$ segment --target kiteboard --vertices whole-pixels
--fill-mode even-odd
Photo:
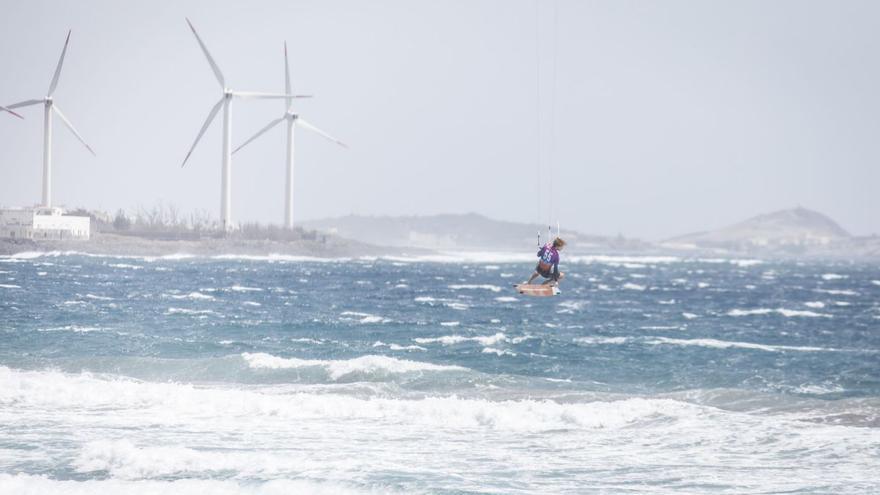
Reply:
[[[529,296],[542,297],[548,297],[558,295],[561,293],[558,286],[549,284],[517,284],[513,287],[521,294]]]

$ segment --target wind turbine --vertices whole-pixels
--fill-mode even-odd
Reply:
[[[346,148],[347,145],[302,119],[299,115],[293,112],[292,99],[286,98],[286,110],[283,116],[270,122],[253,136],[233,151],[235,153],[248,144],[283,121],[287,121],[286,172],[285,203],[285,227],[289,229],[293,228],[293,216],[294,146],[294,129],[295,125],[308,129]],[[284,45],[285,67],[285,92],[291,94],[291,88],[286,41]]]
[[[190,21],[187,17],[187,22],[195,37],[223,91],[221,99],[214,105],[183,162],[182,166],[184,166],[198,143],[222,106],[223,110],[222,174],[221,179],[221,218],[223,230],[227,231],[232,228],[231,213],[231,112],[230,105],[233,97],[252,98],[287,99],[309,97],[301,95],[265,93],[233,91],[227,87],[224,76]]]
[[[93,156],[96,152],[87,144],[55,103],[52,96],[56,88],[69,42],[71,31],[69,31],[53,77],[49,87],[47,96],[41,99],[32,99],[9,105],[3,109],[8,111],[12,109],[44,103],[44,131],[43,166],[42,206],[51,207],[51,153],[52,123],[53,111],[65,125]]]

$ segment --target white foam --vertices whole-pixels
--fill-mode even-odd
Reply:
[[[264,353],[243,353],[242,357],[247,363],[249,367],[256,369],[287,369],[310,368],[323,368],[332,380],[338,380],[351,375],[388,375],[428,371],[440,372],[457,371],[466,371],[466,368],[405,360],[379,355],[369,355],[347,360],[319,360],[288,358],[283,358]]]
[[[454,299],[442,298],[436,298],[429,296],[419,296],[413,299],[415,302],[426,303],[432,306],[440,304],[454,310],[463,311],[470,309],[469,305],[460,302]]]
[[[346,311],[341,313],[341,316],[346,317],[354,317],[359,323],[364,324],[387,323],[392,320],[379,316],[366,313],[358,312]],[[347,319],[353,319],[351,318],[344,318]]]
[[[342,483],[281,479],[262,482],[227,480],[200,479],[194,478],[170,480],[126,479],[122,476],[106,479],[92,479],[81,481],[52,479],[44,475],[34,475],[21,473],[13,474],[0,473],[0,493],[20,495],[90,495],[101,493],[116,495],[157,495],[164,494],[187,495],[271,495],[294,494],[325,495],[358,495],[392,493],[390,489],[363,489],[348,486]],[[93,462],[97,465],[104,459],[107,472],[127,474],[139,470],[157,469],[168,472],[175,472],[163,466],[174,466],[178,458],[159,455],[161,447],[129,448],[116,443],[104,445],[108,453],[102,458],[99,451]],[[198,460],[200,452],[192,450],[177,450],[176,454],[187,453],[191,462],[204,463]],[[132,462],[131,468],[121,463],[126,461]],[[181,461],[177,466],[187,466]]]
[[[509,296],[499,296],[501,297],[496,297],[495,300],[499,302],[516,302],[519,300],[515,297]]]
[[[22,287],[21,286],[13,284],[0,284],[0,288],[13,289],[19,289]]]
[[[504,333],[499,332],[490,336],[474,336],[450,335],[438,337],[426,338],[415,338],[413,341],[420,344],[439,343],[448,346],[470,341],[479,343],[484,346],[490,346],[500,342],[505,342],[509,340]]]
[[[722,264],[727,263],[741,267],[748,267],[758,265],[763,263],[763,261],[755,259],[736,259],[714,258],[701,258],[696,260],[703,263]]]
[[[183,308],[171,307],[166,310],[165,314],[168,315],[176,314],[193,315],[219,315],[215,312],[210,310],[198,310],[187,308]]]
[[[17,253],[10,255],[4,257],[11,259],[16,259],[20,260],[33,259],[40,257],[47,256],[58,256],[62,254],[59,251],[45,252],[25,251]]]
[[[185,253],[175,253],[173,254],[169,254],[156,257],[144,257],[145,260],[152,261],[158,260],[177,261],[191,259],[195,258],[196,256],[191,254]]]
[[[265,289],[259,288],[242,286],[238,285],[234,285],[226,289],[231,291],[238,292],[255,292],[262,291]]]
[[[402,346],[395,343],[387,344],[381,341],[376,341],[371,347],[387,347],[391,350],[398,351],[409,351],[414,350],[423,351],[427,351],[427,349],[423,347],[415,345]]]
[[[873,280],[870,282],[874,285],[880,286],[880,280]]]
[[[738,309],[734,309],[727,312],[727,315],[736,317],[773,314],[779,314],[786,317],[824,317],[831,318],[832,315],[810,311],[792,310],[781,308],[772,309],[766,308],[759,308],[750,310]]]
[[[806,352],[836,352],[840,350],[831,348],[774,345],[768,345],[744,342],[729,341],[725,341],[713,339],[677,339],[662,337],[653,337],[645,342],[646,344],[659,345],[693,346],[724,349],[731,348],[738,348],[767,351],[770,352],[791,351]]]
[[[505,355],[513,357],[517,355],[516,353],[506,349],[499,349],[490,347],[486,347],[482,349],[482,354],[494,354],[498,356],[505,356]]]
[[[560,313],[564,312],[569,313],[573,313],[582,310],[586,306],[588,302],[583,300],[567,300],[559,303],[557,307],[563,308],[564,311],[560,311]]]
[[[113,268],[130,269],[136,270],[141,269],[143,269],[143,266],[123,263],[112,263],[107,265],[108,266]]]
[[[460,321],[445,321],[440,323],[441,326],[450,327],[455,327],[460,325]]]
[[[748,267],[763,264],[763,260],[751,259],[738,259],[734,260],[730,260],[731,263],[740,267]]]
[[[570,256],[565,258],[574,263],[593,264],[593,263],[604,264],[615,267],[620,267],[626,264],[632,264],[645,265],[674,263],[682,261],[681,258],[669,256],[620,256],[598,255],[589,255],[585,256]]]
[[[345,262],[352,261],[352,258],[342,257],[338,258],[320,257],[282,254],[272,253],[274,254],[261,255],[225,254],[212,256],[211,259],[218,260],[247,261],[287,262],[288,263],[316,263],[339,262]]]
[[[832,273],[828,273],[821,275],[822,279],[827,281],[834,280],[839,280],[849,278],[847,277],[849,276]]]
[[[817,289],[814,291],[822,293],[833,295],[858,296],[860,294],[854,290],[842,289]]]
[[[499,292],[502,290],[499,286],[488,284],[456,284],[452,285],[448,285],[449,289],[456,290],[489,290],[493,292]]]
[[[811,308],[816,309],[820,309],[825,307],[825,303],[818,301],[813,301],[811,302],[805,302],[804,305]]]
[[[841,393],[845,391],[845,389],[839,385],[825,385],[807,384],[803,384],[794,389],[794,392],[804,394],[820,395]]]
[[[77,256],[101,259],[121,259],[140,260],[148,262],[154,262],[158,260],[182,260],[196,257],[194,255],[182,253],[159,256],[129,255],[88,253],[79,251],[70,250],[66,251],[49,251],[35,252],[33,251],[17,253],[9,256],[0,256],[0,262],[2,259],[19,260],[30,260],[43,257],[58,257]]]
[[[102,329],[99,327],[91,326],[69,325],[64,325],[66,326],[52,327],[41,329],[37,330],[43,332],[70,331],[77,333],[85,333],[99,331]]]
[[[100,296],[92,294],[91,295],[90,293],[85,295],[86,298],[94,300],[106,301],[110,301],[115,299],[114,298],[105,296]]]
[[[684,318],[689,319],[694,319],[699,317],[698,315],[693,313],[683,312],[682,315]]]
[[[623,344],[629,341],[630,339],[626,337],[610,337],[592,336],[590,337],[579,337],[572,340],[576,343],[590,345],[608,345],[606,344],[614,345]]]
[[[644,291],[646,288],[646,286],[632,283],[627,283],[622,286],[622,288],[629,290]]]
[[[242,304],[242,305],[254,307],[261,307],[262,305],[263,304],[253,301],[244,301]]]
[[[687,486],[724,486],[735,492],[805,492],[814,486],[831,487],[839,494],[875,485],[877,433],[871,429],[802,421],[805,412],[748,414],[681,402],[670,398],[595,399],[595,394],[564,393],[572,387],[562,385],[558,400],[526,399],[527,389],[508,400],[510,390],[481,392],[495,385],[477,383],[476,393],[497,400],[428,395],[424,390],[398,398],[386,387],[355,386],[301,387],[291,383],[257,386],[227,383],[201,386],[52,372],[23,372],[0,369],[0,409],[13,446],[19,440],[30,449],[0,448],[0,461],[11,469],[0,475],[0,493],[27,495],[53,493],[161,494],[166,493],[255,494],[322,493],[305,486],[263,484],[262,480],[338,480],[386,493],[396,489],[404,493],[465,491],[575,493],[601,482],[608,472],[623,473],[612,488],[641,490],[662,471],[667,477],[651,487],[659,493]],[[762,476],[742,480],[742,472],[754,472],[755,452],[761,452]],[[68,481],[23,474],[7,474],[11,471],[50,472]],[[539,379],[541,388],[551,393],[561,385]],[[844,473],[840,480],[828,485],[828,470]],[[719,451],[726,453],[722,463],[715,462]],[[798,462],[792,463],[791,452],[798,452]],[[345,493],[335,487],[323,493]]]
[[[389,256],[382,257],[383,260],[394,262],[415,263],[464,263],[485,264],[520,263],[533,261],[535,258],[533,254],[502,252],[455,251],[443,251],[435,254],[419,255]]]
[[[181,299],[198,300],[202,300],[211,301],[215,300],[215,297],[205,294],[200,293],[202,292],[191,292],[184,295],[171,295],[170,297],[180,300]]]

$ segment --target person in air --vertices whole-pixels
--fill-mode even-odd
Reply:
[[[559,251],[563,249],[566,243],[561,238],[557,237],[553,241],[546,244],[538,251],[537,256],[540,258],[537,264],[534,272],[526,283],[529,284],[536,278],[540,276],[546,279],[542,284],[551,284],[556,285],[565,275],[559,272],[558,266],[560,259]]]

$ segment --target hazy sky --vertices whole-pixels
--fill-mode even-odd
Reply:
[[[55,100],[99,156],[93,158],[56,119],[54,130],[54,203],[109,210],[172,202],[184,211],[202,209],[219,217],[221,120],[215,121],[183,170],[180,164],[221,90],[185,21],[189,16],[234,90],[273,91],[283,90],[283,41],[288,41],[294,90],[316,96],[297,105],[306,119],[349,144],[347,151],[303,130],[297,134],[295,214],[302,220],[349,214],[427,214],[471,211],[514,222],[560,220],[564,229],[658,239],[686,232],[717,228],[752,215],[800,205],[825,212],[854,234],[880,233],[880,2],[730,1],[374,1],[23,1],[0,0],[4,26],[0,33],[0,105],[45,96],[68,29],[74,30]],[[281,223],[283,216],[285,134],[280,126],[233,156],[233,220]],[[22,205],[40,202],[42,164],[42,105],[21,109],[26,121],[0,114],[0,205]],[[233,101],[233,146],[284,112],[281,101]]]

